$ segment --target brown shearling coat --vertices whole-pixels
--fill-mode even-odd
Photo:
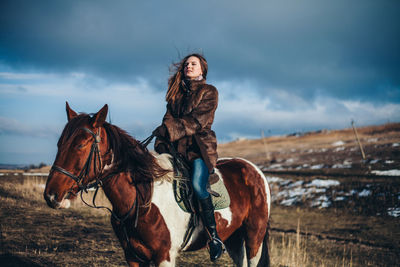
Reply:
[[[206,84],[204,80],[199,81],[191,81],[189,86],[184,83],[180,88],[185,92],[181,101],[177,101],[174,105],[167,104],[167,110],[163,118],[163,124],[167,130],[166,136],[156,139],[155,144],[155,150],[159,153],[169,153],[168,145],[162,139],[167,139],[173,144],[175,148],[187,161],[191,162],[197,158],[202,158],[211,172],[215,166],[218,157],[217,152],[217,145],[216,136],[214,132],[211,128],[214,118],[215,111],[218,104],[218,91],[213,85]]]

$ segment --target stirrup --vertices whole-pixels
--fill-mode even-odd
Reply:
[[[211,237],[211,239],[207,242],[209,243],[213,241],[214,240],[218,242],[222,245],[223,253],[225,250],[225,246],[223,242],[218,238]]]
[[[217,261],[226,251],[225,245],[223,243],[219,238],[211,238],[208,242],[208,249],[210,256],[210,260],[213,262]],[[212,255],[211,253],[211,249],[210,245],[212,242],[212,246],[216,246],[220,245],[220,252],[215,255]],[[215,243],[213,242],[216,241]]]

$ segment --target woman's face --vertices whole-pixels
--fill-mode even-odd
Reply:
[[[200,60],[200,59],[194,56],[192,56],[188,58],[184,64],[184,72],[185,78],[190,79],[194,79],[203,74],[202,71]]]

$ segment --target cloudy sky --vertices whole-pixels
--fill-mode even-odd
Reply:
[[[360,126],[400,121],[400,2],[396,0],[339,0],[333,1],[311,0],[237,1],[233,0],[187,1],[135,1],[131,0],[119,1],[37,1],[3,0],[0,4],[0,163],[52,163],[56,153],[56,142],[66,122],[65,101],[77,112],[97,112],[105,103],[109,104],[111,122],[125,129],[138,140],[145,139],[160,122],[165,110],[164,99],[170,64],[191,52],[203,52],[209,63],[208,82],[216,86],[221,94],[214,125],[219,142],[226,142],[240,137],[259,138],[262,130],[268,136],[324,129],[348,128],[352,119]]]

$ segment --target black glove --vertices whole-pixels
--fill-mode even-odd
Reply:
[[[167,131],[166,127],[162,124],[163,125],[158,126],[152,133],[154,136],[159,137],[165,137],[167,132]]]

